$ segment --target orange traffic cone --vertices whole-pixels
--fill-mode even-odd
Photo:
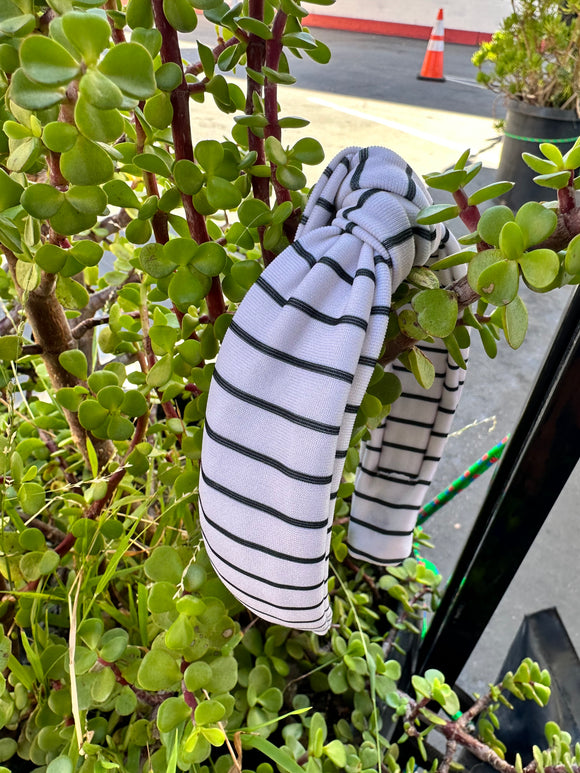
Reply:
[[[421,71],[417,78],[428,80],[445,81],[443,74],[444,38],[443,9],[439,9],[436,22],[432,30],[428,44]]]

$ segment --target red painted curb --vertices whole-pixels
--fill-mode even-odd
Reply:
[[[309,14],[302,22],[307,26],[343,30],[373,34],[411,38],[423,40],[429,40],[432,30],[432,26],[415,25],[402,23],[334,16],[319,14]],[[445,28],[445,40],[449,43],[455,43],[474,46],[491,40],[491,34],[474,31]]]

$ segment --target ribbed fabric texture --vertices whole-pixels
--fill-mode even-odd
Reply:
[[[325,634],[332,620],[327,591],[330,539],[334,507],[354,421],[385,339],[392,294],[412,269],[460,249],[444,225],[421,226],[416,223],[416,213],[432,202],[423,183],[402,158],[387,148],[348,148],[333,159],[312,191],[295,240],[261,275],[240,304],[220,349],[209,395],[202,447],[199,510],[205,544],[214,568],[230,591],[261,618],[283,625]],[[421,347],[435,364],[437,375],[433,387],[425,392],[402,366],[391,366],[403,383],[403,395],[363,449],[353,499],[348,541],[353,556],[380,564],[399,562],[410,554],[416,517],[440,456],[461,390],[461,373],[442,345],[428,344]],[[449,271],[441,277],[445,283],[454,278]]]

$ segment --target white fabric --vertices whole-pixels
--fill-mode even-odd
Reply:
[[[387,148],[348,148],[332,161],[311,193],[295,241],[274,260],[245,296],[224,339],[217,361],[208,401],[201,459],[199,511],[205,543],[215,570],[232,593],[260,617],[287,626],[324,633],[332,622],[326,587],[334,506],[355,417],[385,339],[391,295],[412,269],[460,248],[444,226],[417,226],[416,212],[432,202],[422,181],[399,156]],[[427,393],[401,365],[392,366],[403,383],[403,392],[383,426],[373,432],[361,454],[348,537],[351,555],[380,564],[399,562],[410,554],[416,515],[440,457],[461,388],[460,372],[440,342],[421,346],[434,363],[438,377]]]

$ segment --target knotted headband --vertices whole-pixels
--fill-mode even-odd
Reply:
[[[214,568],[229,590],[258,616],[283,625],[325,634],[332,618],[326,587],[334,506],[355,418],[383,345],[389,316],[391,295],[412,269],[460,248],[444,226],[421,226],[416,223],[417,212],[432,202],[422,181],[398,155],[382,147],[347,149],[334,158],[311,193],[295,240],[260,276],[241,303],[221,346],[209,394],[203,440],[199,492],[200,520],[206,547]],[[417,512],[433,475],[449,429],[462,384],[460,372],[441,343],[421,346],[435,365],[436,379],[430,390],[423,390],[403,366],[393,366],[403,385],[402,396],[362,450],[353,498],[348,540],[352,555],[379,564],[397,563],[409,555]]]

